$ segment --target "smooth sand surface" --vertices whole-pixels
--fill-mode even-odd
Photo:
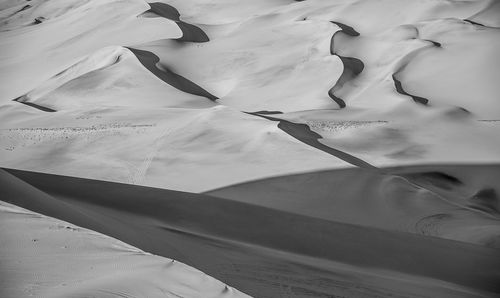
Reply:
[[[500,255],[496,249],[437,238],[346,224],[241,202],[202,195],[44,174],[6,169],[2,171],[2,189],[8,202],[106,234],[158,255],[166,255],[199,269],[251,295],[262,297],[274,297],[278,295],[337,295],[342,293],[351,296],[370,295],[370,291],[377,291],[382,295],[399,294],[410,297],[427,292],[451,297],[491,295],[498,290]],[[357,275],[356,282],[350,278]]]
[[[232,1],[224,0],[176,0],[149,2],[142,0],[0,0],[0,167],[9,169],[1,173],[0,199],[116,238],[147,252],[180,260],[256,297],[448,297],[493,296],[498,293],[499,211],[500,117],[499,8],[497,0],[309,0],[305,1],[275,0]],[[23,261],[9,248],[5,258],[10,262]],[[57,239],[59,232],[40,238]],[[45,250],[55,249],[46,242]]]
[[[167,296],[188,297],[249,297],[242,293],[208,276],[204,273],[174,260],[152,255],[113,238],[79,227],[67,222],[44,216],[22,208],[0,201],[0,233],[2,241],[0,248],[0,295],[5,298],[24,297],[49,297],[53,298],[86,297],[163,297]]]
[[[393,168],[385,168],[376,170],[350,169],[308,173],[259,180],[208,192],[208,194],[243,202],[249,202],[263,206],[324,219],[389,230],[394,230],[473,243],[499,249],[499,216],[499,187],[497,179],[500,170],[498,166],[475,165],[445,166],[434,165]]]

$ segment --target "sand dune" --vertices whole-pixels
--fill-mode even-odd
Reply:
[[[347,153],[325,145],[317,140],[323,137],[310,129],[306,124],[294,123],[289,121],[271,117],[265,116],[261,113],[249,113],[273,121],[279,121],[278,127],[286,133],[300,141],[308,145],[318,149],[334,156],[348,163],[361,168],[370,169],[376,169],[372,165],[358,158]]]
[[[354,168],[350,169],[299,174],[260,180],[209,192],[209,194],[240,201],[252,203],[306,215],[364,226],[422,234],[497,247],[499,229],[498,224],[499,212],[492,208],[482,209],[482,203],[474,204],[474,197],[485,189],[490,189],[483,200],[490,206],[496,205],[498,200],[496,193],[499,187],[494,178],[498,173],[498,166],[422,166],[418,167],[390,168],[368,171]],[[435,219],[438,214],[443,220],[434,220],[426,229],[422,227],[425,218]],[[472,173],[463,178],[463,170]]]
[[[101,1],[97,0],[85,1],[74,0],[68,1],[53,0],[51,1],[36,1],[36,7],[23,11],[22,14],[30,14],[28,19],[24,20],[12,30],[0,32],[0,46],[2,50],[0,57],[0,77],[3,83],[0,87],[0,102],[5,102],[21,96],[80,60],[84,57],[107,46],[125,46],[165,38],[177,38],[183,34],[175,22],[162,18],[148,19],[135,17],[150,8],[148,4],[142,0],[110,1]],[[37,25],[30,25],[36,17],[45,17],[46,21]],[[6,29],[10,27],[1,26]]]
[[[149,3],[152,8],[146,12],[153,13],[171,20],[175,21],[179,27],[182,32],[182,37],[176,39],[180,41],[191,42],[208,42],[209,38],[204,31],[195,25],[189,24],[180,20],[180,14],[177,9],[167,4],[159,2]]]
[[[56,110],[46,107],[30,102],[26,101],[23,101],[23,97],[18,98],[13,101],[19,102],[26,105],[37,109],[46,112],[56,112]]]
[[[341,30],[333,34],[331,41],[330,52],[332,55],[336,55],[340,58],[342,62],[344,67],[343,71],[341,75],[334,86],[328,91],[328,95],[338,104],[340,108],[346,108],[346,102],[334,94],[339,91],[346,82],[353,79],[363,71],[364,65],[362,61],[356,58],[350,57],[344,57],[337,54],[335,50],[335,37],[338,33],[354,37],[359,36],[359,33],[351,27],[341,23],[332,21],[335,24],[340,27]]]
[[[133,112],[126,106],[118,107],[111,105],[84,106],[83,111],[74,109],[51,113],[50,119],[40,115],[47,113],[19,104],[0,110],[1,118],[7,123],[0,132],[0,143],[3,151],[0,155],[1,164],[11,167],[66,175],[196,192],[261,178],[315,170],[351,166],[343,161],[302,143],[276,127],[276,122],[245,114],[221,105],[205,108],[196,108],[196,104],[213,103],[205,98],[195,97],[191,107],[161,108],[161,104],[173,99],[159,95],[150,99],[156,105],[145,108],[146,99],[124,96],[123,100],[130,100],[129,107],[134,104]],[[152,76],[147,70],[143,70],[163,86],[170,86]],[[293,163],[287,162],[295,155]],[[72,147],[76,150],[64,149]]]
[[[497,250],[489,248],[446,240],[344,224],[271,208],[207,196],[134,186],[112,184],[105,182],[11,170],[2,171],[2,187],[7,195],[7,201],[26,208],[108,234],[140,248],[161,255],[169,255],[181,261],[194,266],[250,294],[262,297],[272,297],[278,293],[324,295],[344,293],[361,295],[372,288],[384,295],[399,293],[410,296],[415,295],[413,283],[420,282],[419,291],[431,291],[446,296],[486,295],[498,291],[498,266],[500,259]],[[280,285],[273,285],[273,281],[239,274],[239,266],[261,266],[260,273],[272,275],[281,280]],[[353,270],[361,279],[355,287],[345,288],[337,274],[353,274]],[[314,276],[338,280],[322,286],[304,281]],[[323,265],[316,269],[310,268],[310,258],[321,260]],[[470,288],[461,288],[447,284],[442,281],[463,284]],[[380,285],[388,282],[394,283],[391,290]],[[389,269],[401,272],[395,276],[384,271]],[[384,281],[374,285],[374,278]],[[438,268],[430,264],[440,263]],[[277,230],[280,236],[275,238]]]
[[[174,73],[158,69],[153,62],[148,67],[154,70],[153,74],[160,74],[157,80],[144,65],[149,59],[139,59],[133,54],[138,52],[122,47],[106,47],[84,58],[17,99],[16,101],[44,108],[44,111],[55,110],[73,110],[84,107],[109,106],[131,106],[140,107],[147,106],[201,108],[209,107],[214,105],[201,98],[205,96],[214,97],[188,80]],[[165,80],[169,85],[164,84],[161,79]],[[143,94],[147,92],[148,96],[144,98]]]
[[[0,168],[0,200],[95,231],[84,237],[102,240],[102,251],[85,245],[61,255],[78,270],[71,272],[53,255],[36,255],[38,244],[41,252],[57,252],[67,234],[57,230],[46,232],[43,227],[56,220],[31,214],[27,217],[0,211],[9,228],[0,229],[15,244],[0,247],[1,256],[17,271],[8,276],[9,296],[16,296],[24,289],[35,295],[155,296],[161,290],[169,295],[194,296],[205,288],[214,296],[241,295],[230,286],[257,297],[488,297],[499,296],[500,241],[499,154],[500,35],[499,0],[417,0],[272,0],[235,1],[225,0],[173,0],[148,3],[143,0],[0,0]],[[87,280],[92,273],[78,255],[95,251],[104,264],[95,280]],[[28,243],[17,256],[14,245],[23,238],[10,230],[41,234],[39,243]],[[114,242],[97,231],[139,248],[133,257],[110,249]],[[179,260],[230,285],[226,286],[184,265],[177,267],[149,253]],[[113,280],[106,278],[119,265],[124,274]],[[34,251],[36,263],[24,263]],[[39,273],[48,284],[36,284]],[[44,273],[43,266],[55,265]],[[18,273],[20,282],[12,284]]]
[[[213,101],[219,99],[191,81],[171,71],[164,65],[160,65],[161,69],[157,67],[160,60],[158,56],[151,52],[136,49],[132,48],[128,48],[132,52],[146,68],[159,78],[170,85],[184,92],[196,95],[205,97]]]
[[[397,90],[397,92],[403,95],[410,96],[413,100],[415,102],[423,105],[427,105],[429,102],[429,100],[425,98],[418,96],[412,95],[408,93],[403,89],[402,84],[396,77],[397,75],[397,71],[396,73],[392,75],[392,76],[396,90]],[[398,72],[400,71],[399,69]]]
[[[196,270],[177,261],[152,255],[112,238],[74,225],[69,223],[44,216],[0,201],[2,244],[0,248],[1,272],[0,293],[4,298],[15,297],[110,297],[137,296],[158,297],[165,294],[186,297],[248,297],[240,292]]]

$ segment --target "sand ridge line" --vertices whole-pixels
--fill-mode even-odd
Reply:
[[[44,112],[48,112],[53,113],[51,112],[56,112],[58,111],[44,106],[43,106],[27,101],[23,101],[22,102],[21,97],[14,99],[13,101],[21,103],[28,106],[39,110]]]
[[[437,49],[442,48],[441,43],[435,41],[424,39],[420,39],[427,42],[431,44],[417,49],[409,53],[404,57],[402,59],[399,66],[392,75],[392,77],[396,91],[401,95],[408,96],[412,98],[414,102],[425,106],[429,106],[429,99],[422,97],[410,94],[404,90],[401,82],[398,78],[398,75],[405,70],[405,69],[415,56],[419,54],[423,51],[430,49]],[[419,34],[419,30],[415,27],[416,33],[418,39]]]
[[[373,170],[377,169],[376,167],[358,158],[347,153],[330,147],[325,145],[318,141],[323,137],[319,134],[311,130],[309,126],[305,124],[296,123],[285,120],[278,118],[272,117],[256,112],[243,112],[250,115],[257,116],[269,120],[278,122],[278,126],[281,130],[298,140],[312,147],[316,148],[329,154],[339,158],[351,164],[361,168]]]
[[[319,134],[311,130],[307,124],[297,123],[292,122],[278,118],[272,117],[254,112],[245,112],[245,113],[278,122],[278,128],[298,140],[308,145],[341,159],[346,162],[365,170],[375,171],[383,175],[391,177],[397,177],[402,179],[407,183],[419,189],[425,190],[432,194],[437,198],[446,203],[472,212],[479,213],[493,219],[500,219],[500,217],[485,211],[462,204],[451,201],[438,193],[419,184],[408,177],[394,173],[389,170],[377,167],[361,159],[343,151],[325,145],[318,140],[324,138]]]
[[[360,35],[355,29],[350,26],[335,21],[330,22],[340,27],[340,30],[335,32],[332,36],[330,44],[330,51],[331,55],[335,55],[340,58],[344,67],[343,71],[341,75],[334,86],[328,91],[328,95],[338,104],[341,109],[346,107],[345,101],[339,97],[335,95],[335,92],[341,89],[345,83],[354,79],[363,71],[364,67],[364,63],[359,59],[352,57],[345,57],[340,55],[336,52],[334,47],[335,43],[335,37],[339,34],[343,34],[352,37],[356,37]]]
[[[125,47],[133,53],[144,67],[161,80],[175,88],[181,91],[191,94],[203,97],[215,102],[218,98],[207,91],[195,83],[184,77],[175,73],[167,68],[168,67],[160,63],[160,58],[156,55],[149,51],[141,50],[129,47]]]
[[[475,245],[402,232],[388,231],[324,220],[278,210],[211,196],[78,178],[6,169],[3,176],[3,191],[9,194],[9,202],[53,216],[110,235],[146,251],[187,262],[232,285],[237,285],[238,280],[233,280],[231,276],[237,268],[226,266],[221,273],[221,266],[214,267],[209,265],[214,259],[221,264],[241,263],[244,258],[256,258],[266,263],[284,262],[279,255],[265,255],[258,247],[262,246],[327,260],[331,260],[363,267],[376,267],[444,280],[488,291],[496,291],[495,283],[498,273],[496,250]],[[9,181],[15,179],[30,186],[22,189],[34,188],[49,194],[54,199],[40,200],[33,196],[30,200],[20,193],[25,192]],[[259,245],[244,249],[232,241]],[[472,263],[481,273],[467,269]],[[441,266],[433,268],[434,262],[440,262]],[[85,219],[79,216],[75,212],[86,215]],[[175,251],[182,247],[182,255]],[[280,231],[280,237],[276,237],[276,231]]]
[[[198,43],[207,42],[210,40],[206,33],[200,28],[194,25],[184,22],[180,20],[180,14],[178,10],[174,7],[165,3],[158,2],[148,3],[151,8],[147,12],[153,13],[155,14],[173,21],[178,25],[184,36],[175,39],[182,42],[196,42]]]

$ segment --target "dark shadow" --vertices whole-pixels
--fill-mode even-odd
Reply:
[[[482,27],[486,27],[485,25],[474,21],[467,19],[462,20],[473,25],[482,26]]]
[[[13,101],[24,104],[25,105],[32,107],[45,112],[57,112],[56,110],[46,107],[30,102],[26,101],[20,101],[26,96],[22,96],[13,100]]]
[[[470,207],[474,208],[490,213],[494,213],[498,214],[500,210],[500,199],[497,194],[494,188],[484,188],[477,192],[469,199],[470,203]]]
[[[176,22],[183,34],[184,35],[180,38],[179,38],[175,40],[186,42],[196,42],[200,43],[209,41],[209,39],[205,32],[203,30],[196,26],[180,21],[181,22]]]
[[[362,61],[356,58],[350,57],[345,57],[337,55],[341,60],[344,66],[343,72],[339,78],[334,86],[329,90],[328,95],[338,104],[341,109],[346,107],[345,101],[335,95],[335,92],[339,90],[343,87],[345,83],[352,80],[360,74],[364,70],[364,65]]]
[[[213,101],[217,100],[218,98],[188,79],[175,73],[171,71],[165,66],[160,64],[161,66],[161,70],[157,65],[161,62],[158,56],[151,52],[127,47],[137,58],[146,69],[147,69],[160,79],[175,88],[184,92],[195,95],[205,97]]]
[[[314,297],[331,297],[352,287],[354,281],[357,286],[372,288],[383,296],[393,296],[391,290],[378,287],[358,277],[363,268],[375,268],[436,279],[482,290],[498,291],[500,260],[497,250],[475,245],[442,239],[340,223],[206,195],[101,181],[8,169],[0,170],[0,189],[2,200],[18,206],[111,236],[150,253],[175,259],[192,266],[251,295],[259,297],[281,297],[293,294],[307,293]],[[358,267],[357,272],[348,274],[339,270],[338,264],[333,261]],[[398,283],[398,279],[380,276],[388,284]],[[342,175],[343,170],[339,170],[337,175]]]
[[[455,177],[445,173],[436,171],[432,171],[428,172],[415,172],[408,174],[400,175],[410,180],[419,184],[425,183],[429,183],[437,187],[448,190],[455,188],[455,187],[463,185],[462,181]]]
[[[360,35],[355,29],[349,26],[338,22],[332,21],[330,22],[337,25],[342,29],[333,34],[331,39],[330,50],[331,55],[337,55],[341,60],[344,66],[343,72],[339,78],[334,86],[329,90],[328,95],[332,99],[338,104],[340,108],[345,108],[346,104],[344,100],[334,94],[343,87],[345,83],[352,80],[362,72],[364,68],[364,63],[359,59],[352,57],[345,57],[337,54],[334,48],[335,42],[335,36],[338,34],[344,34],[352,37],[356,37]]]
[[[412,98],[414,102],[424,105],[428,105],[429,101],[428,99],[418,96],[412,95],[406,92],[403,88],[401,82],[396,78],[396,74],[399,72],[394,73],[392,76],[396,90],[400,94],[408,96]]]
[[[260,111],[252,112],[249,114],[255,114],[268,115],[279,114],[283,114],[283,112],[279,111],[269,111],[264,110]]]
[[[183,34],[181,38],[175,39],[179,41],[190,42],[208,42],[209,38],[204,31],[200,28],[194,25],[186,23],[180,20],[180,14],[178,10],[174,7],[170,5],[163,3],[157,2],[149,3],[151,9],[147,11],[154,13],[160,16],[171,20],[176,22]]]
[[[432,40],[424,39],[426,41],[431,43],[436,47],[441,48],[442,46],[442,44],[438,42]]]
[[[376,170],[377,168],[370,164],[356,157],[342,151],[332,148],[321,143],[318,139],[322,139],[322,136],[315,132],[311,130],[309,126],[305,124],[294,123],[289,121],[260,114],[256,113],[246,113],[257,116],[273,121],[279,122],[278,127],[286,133],[290,135],[300,141],[308,145],[341,159],[346,162],[361,168],[368,169]]]
[[[355,37],[360,35],[359,32],[358,32],[352,27],[342,23],[334,21],[331,21],[331,23],[335,24],[340,27],[341,31],[342,32],[350,36],[351,36]]]

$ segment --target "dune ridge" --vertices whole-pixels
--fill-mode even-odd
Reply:
[[[104,235],[52,218],[0,201],[0,227],[2,235],[2,244],[0,248],[0,258],[2,265],[0,269],[0,296],[5,298],[30,296],[42,298],[95,297],[165,297],[166,293],[187,298],[204,297],[249,297],[203,273],[176,260],[156,256]],[[20,259],[29,261],[19,263]]]
[[[176,39],[176,40],[186,42],[199,42],[197,43],[207,42],[210,40],[206,33],[200,28],[194,25],[181,21],[179,11],[174,7],[165,3],[157,2],[148,3],[151,8],[147,12],[155,13],[160,16],[171,20],[176,22],[183,34],[182,37]]]
[[[214,295],[233,295],[232,286],[256,297],[495,297],[500,295],[500,167],[498,128],[500,123],[499,84],[500,0],[332,0],[262,0],[242,1],[220,0],[77,0],[0,0],[0,181],[0,214],[6,201],[119,239],[148,253],[179,260],[207,274],[229,285],[217,284]],[[0,283],[20,282],[26,296],[48,275],[69,264],[61,260],[7,251],[0,244],[1,258],[35,276],[20,276],[2,266],[9,279]],[[28,237],[28,247],[58,252],[66,230],[43,231],[31,242],[39,232],[21,224],[12,229],[3,225],[3,236]],[[139,275],[144,271],[135,271],[112,284],[125,291],[98,292],[96,296],[155,296],[139,292],[150,286],[161,292],[166,281]],[[82,282],[73,295],[93,294],[115,277]],[[188,288],[198,282],[179,272],[170,272],[172,264],[152,261],[152,269],[179,277]],[[84,249],[66,253],[77,262],[74,269],[85,269]],[[61,297],[71,296],[62,286],[57,286]],[[52,281],[63,284],[67,276],[61,274]],[[164,291],[161,295],[188,296]]]
[[[429,188],[428,179],[421,179],[423,175],[411,175],[384,168],[379,168],[359,158],[337,149],[330,147],[318,141],[323,138],[321,135],[311,130],[307,124],[296,123],[278,118],[272,117],[264,114],[254,113],[247,113],[249,114],[261,117],[273,121],[279,121],[278,128],[300,141],[310,146],[325,152],[355,166],[361,168],[359,169],[372,171],[379,175],[402,179],[401,183],[407,187],[414,188],[430,193],[438,199],[446,204],[471,211],[480,213],[488,217],[496,220],[500,219],[500,215],[495,207],[491,210],[491,206],[500,205],[500,200],[494,195],[492,199],[487,197],[477,200],[478,204],[471,204],[453,199],[446,195],[443,195],[439,188],[437,190],[433,187]],[[442,178],[446,181],[454,181],[455,177],[439,172],[426,173],[425,177],[436,178],[434,177]],[[451,196],[452,198],[458,194],[454,193]],[[484,210],[484,205],[487,208]]]
[[[400,62],[398,67],[391,76],[394,83],[395,88],[398,93],[407,96],[411,97],[414,102],[425,106],[429,105],[429,99],[422,97],[410,94],[404,90],[401,82],[398,78],[399,74],[405,70],[405,69],[412,60],[412,58],[419,54],[422,51],[430,49],[431,47],[424,46],[407,54]],[[441,44],[438,42],[430,40],[424,40],[425,41],[431,43],[433,48],[441,48]],[[416,32],[416,38],[418,38],[419,32],[417,28],[415,28]]]
[[[160,58],[153,53],[148,51],[127,47],[137,58],[143,66],[160,79],[170,85],[184,92],[204,97],[212,101],[216,101],[218,98],[188,79],[171,71],[165,66],[160,63]],[[160,65],[161,69],[157,66]]]
[[[265,113],[253,112],[255,113],[248,112],[248,114],[264,118],[268,120],[274,121],[278,121],[278,128],[298,140],[310,146],[320,150],[343,160],[353,165],[366,169],[376,169],[374,166],[354,156],[347,153],[330,147],[325,145],[318,141],[323,137],[319,134],[311,130],[307,124],[297,123],[292,122],[274,117],[266,116],[270,113]],[[278,114],[277,112],[272,114]]]
[[[343,34],[352,37],[356,37],[360,35],[355,29],[349,26],[338,22],[332,21],[330,22],[338,26],[341,29],[332,35],[330,46],[330,51],[331,55],[335,55],[339,57],[342,62],[344,67],[341,75],[334,86],[328,91],[328,95],[338,104],[341,109],[346,107],[345,101],[339,97],[334,94],[342,88],[345,83],[352,80],[356,77],[363,71],[364,67],[363,62],[359,59],[352,57],[345,57],[338,54],[335,50],[335,36],[338,34]]]
[[[22,103],[46,112],[55,112],[55,109],[49,108],[35,102],[41,98],[67,83],[77,78],[97,70],[101,70],[119,63],[123,55],[127,55],[127,50],[122,47],[106,47],[84,58],[62,71],[58,73],[36,88],[21,96],[13,100],[14,101]]]
[[[51,108],[36,104],[36,103],[31,102],[27,101],[25,96],[23,96],[13,100],[13,101],[21,103],[30,107],[32,107],[41,111],[46,112],[55,112],[57,111]]]
[[[8,169],[3,169],[1,183],[7,202],[110,235],[147,251],[160,255],[167,255],[200,269],[215,277],[252,295],[271,297],[271,285],[262,286],[268,282],[251,279],[238,279],[237,268],[226,265],[250,262],[255,264],[266,263],[268,270],[280,275],[273,267],[279,264],[286,265],[287,253],[293,253],[298,272],[306,270],[301,263],[301,256],[318,258],[328,262],[348,263],[363,268],[379,268],[395,270],[407,274],[442,280],[467,286],[476,294],[500,291],[498,287],[500,258],[498,250],[459,242],[338,223],[282,211],[210,196],[76,178]],[[336,266],[316,272],[333,278]],[[301,288],[299,280],[284,280],[288,286]],[[268,250],[282,251],[285,255],[272,253]],[[45,194],[46,199],[39,198],[38,192]],[[468,270],[472,265],[476,270]],[[276,237],[277,230],[280,236]]]

